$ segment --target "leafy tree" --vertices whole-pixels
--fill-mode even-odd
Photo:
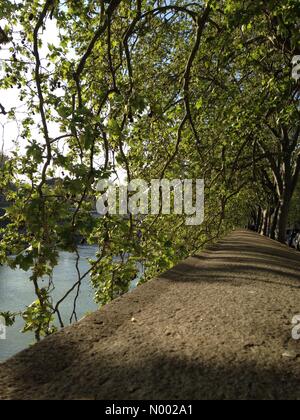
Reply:
[[[288,212],[299,174],[299,85],[291,76],[293,56],[299,53],[299,1],[284,0],[267,2],[227,0],[190,2],[186,0],[113,0],[109,1],[77,0],[10,1],[4,0],[0,15],[7,23],[1,26],[11,56],[4,64],[5,74],[0,83],[3,89],[18,87],[20,99],[28,111],[25,118],[20,116],[17,108],[7,109],[2,106],[6,119],[19,122],[22,147],[16,149],[2,167],[1,188],[12,205],[8,210],[0,244],[0,263],[26,270],[38,299],[22,313],[25,323],[24,331],[34,331],[37,339],[54,331],[57,324],[64,325],[59,309],[65,298],[75,290],[76,296],[71,320],[76,319],[76,304],[82,282],[91,277],[96,301],[102,305],[126,292],[138,271],[137,262],[145,264],[143,282],[167,269],[234,227],[244,225],[253,217],[263,233],[278,231],[278,240],[284,240]],[[97,181],[118,176],[123,171],[129,181],[135,178],[205,179],[206,219],[201,227],[186,227],[184,217],[176,215],[121,218],[113,215],[93,218]],[[51,291],[55,280],[52,275],[61,249],[76,253],[78,277],[69,291],[54,303]],[[86,273],[79,272],[78,237],[98,246],[97,256]],[[45,39],[45,30],[50,26],[56,30],[52,41]],[[12,321],[16,315],[5,312],[5,319]],[[44,277],[49,278],[48,287],[41,287]]]

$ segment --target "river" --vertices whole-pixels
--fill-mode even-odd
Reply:
[[[15,312],[22,310],[36,299],[33,290],[33,284],[28,280],[29,274],[21,270],[13,270],[5,266],[0,266],[0,310]],[[24,323],[23,319],[18,318],[14,326],[7,328],[6,336],[6,340],[0,340],[0,363],[34,343],[34,336],[30,333],[20,333]],[[72,285],[78,276],[75,269],[76,255],[61,251],[59,263],[54,272],[55,289],[53,293],[54,301],[59,300]],[[97,305],[93,302],[93,290],[87,277],[82,283],[80,295],[78,300],[77,311],[78,319],[82,318],[86,314],[97,309]],[[89,266],[88,259],[95,257],[96,247],[83,246],[79,248],[80,258],[80,269],[83,273],[88,270]],[[67,323],[72,312],[74,298],[76,291],[73,292],[61,306],[61,312],[65,322]],[[131,286],[132,289],[136,284],[137,280]]]

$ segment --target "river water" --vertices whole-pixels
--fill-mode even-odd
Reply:
[[[22,310],[36,299],[33,289],[32,283],[28,280],[29,274],[21,270],[12,270],[8,267],[4,266],[0,266],[0,311],[6,311],[17,312]],[[58,301],[67,292],[77,279],[77,275],[75,265],[77,255],[61,251],[59,265],[55,268],[54,273],[55,290],[53,291],[54,302]],[[25,334],[20,332],[24,324],[23,320],[18,318],[14,326],[7,328],[5,341],[0,339],[0,363],[13,355],[34,343],[34,336],[30,333]],[[97,307],[93,300],[93,292],[88,276],[82,284],[77,306],[77,315],[79,319],[88,313],[97,309]],[[96,248],[92,247],[84,246],[79,248],[80,258],[80,269],[82,273],[86,272],[89,267],[88,259],[95,258]],[[75,290],[61,306],[61,312],[66,326],[73,310],[73,303],[76,292]],[[132,284],[132,288],[136,285],[137,281]]]

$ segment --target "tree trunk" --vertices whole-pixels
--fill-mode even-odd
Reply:
[[[275,211],[275,208],[273,207],[271,208],[269,208],[268,217],[268,221],[267,236],[270,237],[271,229],[272,225],[273,215]]]
[[[263,213],[263,221],[261,231],[260,233],[265,236],[267,235],[268,225],[269,214],[268,210],[264,210]]]
[[[286,237],[286,228],[287,230],[289,212],[291,200],[291,194],[286,193],[282,199],[280,200],[280,204],[278,216],[278,241],[282,243],[285,243]]]
[[[257,216],[257,223],[256,230],[259,234],[262,226],[262,210],[260,206],[259,205]]]
[[[276,238],[276,232],[278,221],[279,210],[280,208],[279,204],[278,204],[275,209],[272,219],[272,221],[270,231],[270,238],[275,240]]]

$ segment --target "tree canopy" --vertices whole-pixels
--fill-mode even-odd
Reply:
[[[290,208],[297,187],[300,169],[299,138],[299,79],[292,77],[294,57],[300,55],[300,4],[298,0],[233,0],[190,2],[186,0],[65,0],[2,0],[0,14],[0,47],[6,52],[1,81],[1,92],[17,87],[20,101],[28,111],[20,114],[17,106],[9,109],[1,99],[1,116],[18,123],[20,134],[15,148],[1,169],[1,190],[12,204],[4,216],[8,222],[1,234],[0,263],[27,270],[38,299],[21,314],[25,321],[25,330],[35,331],[37,339],[54,331],[56,324],[64,326],[59,312],[62,301],[54,302],[51,293],[54,279],[52,273],[62,249],[78,253],[78,236],[99,247],[89,272],[78,274],[71,291],[76,290],[91,276],[96,302],[103,305],[126,291],[137,273],[137,262],[144,262],[146,281],[235,227],[253,223],[262,232],[284,242]],[[205,221],[200,227],[188,227],[179,215],[122,218],[110,215],[100,218],[92,217],[97,180],[118,176],[122,170],[128,179],[205,179]],[[49,285],[42,287],[41,278],[49,277]],[[50,27],[53,31],[52,39],[45,35]],[[9,322],[16,314],[4,313]],[[76,300],[72,317],[76,319]]]

